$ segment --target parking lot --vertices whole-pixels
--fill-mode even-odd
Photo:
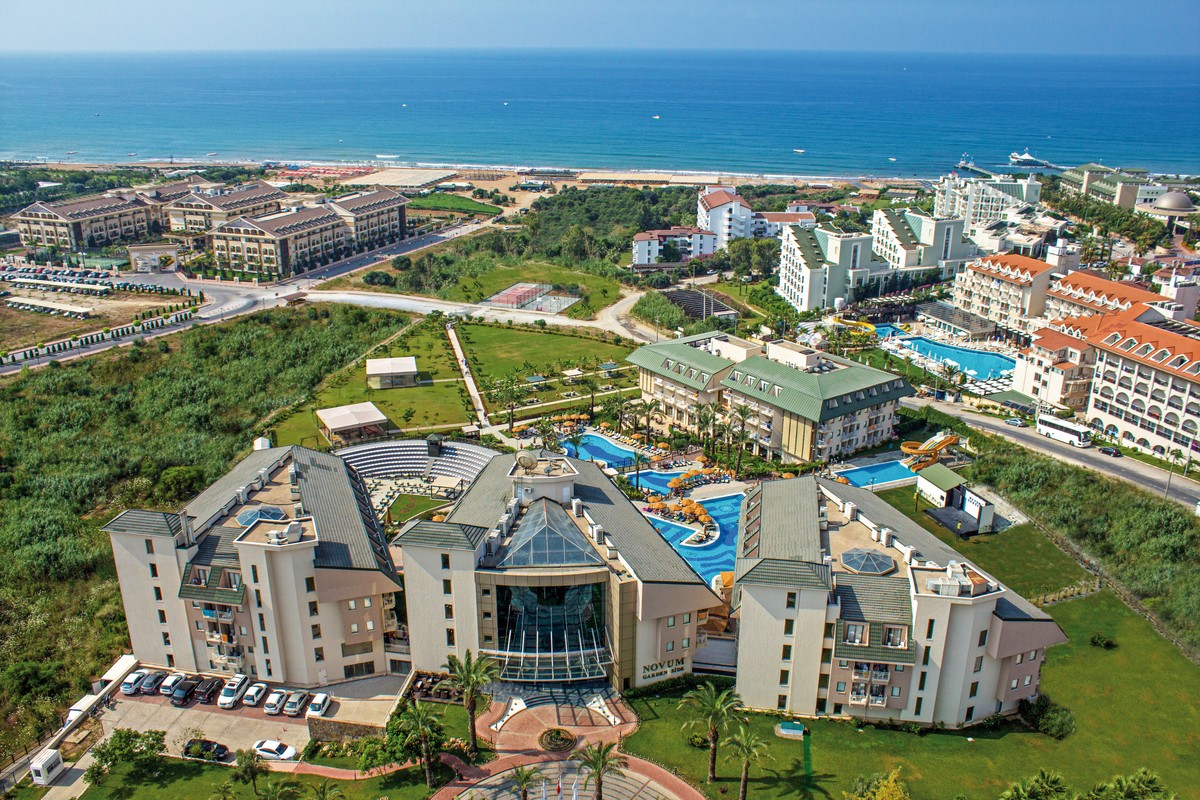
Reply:
[[[232,710],[219,709],[216,704],[208,705],[195,703],[183,708],[175,708],[166,697],[159,695],[126,696],[118,692],[115,696],[115,707],[104,711],[100,717],[106,733],[118,728],[131,728],[137,730],[165,730],[168,752],[177,756],[182,738],[199,729],[202,737],[224,744],[231,752],[252,747],[254,742],[261,739],[277,739],[302,751],[310,738],[305,717],[266,716],[261,707],[254,708],[241,705]]]

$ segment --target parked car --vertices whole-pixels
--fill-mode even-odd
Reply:
[[[329,708],[331,701],[330,696],[326,693],[316,693],[312,698],[306,712],[306,717],[323,717]]]
[[[170,697],[177,687],[179,683],[187,679],[187,675],[183,673],[175,673],[166,677],[158,689],[159,694]]]
[[[276,740],[259,740],[254,743],[254,750],[260,757],[266,760],[290,760],[296,757],[296,749]]]
[[[264,698],[268,693],[268,687],[263,683],[255,683],[248,688],[242,699],[243,704],[247,706],[257,706]]]
[[[288,697],[286,690],[273,690],[268,696],[264,705],[264,712],[269,715],[277,715],[281,714]]]
[[[153,671],[144,678],[139,689],[141,694],[153,695],[157,693],[161,685],[168,676],[166,672],[162,671]]]
[[[179,707],[186,706],[193,699],[197,688],[200,684],[200,680],[196,678],[189,678],[180,682],[173,691],[171,698],[171,705]]]
[[[290,694],[283,709],[283,713],[288,716],[296,717],[301,715],[311,696],[306,691],[297,691]]]
[[[134,695],[138,694],[142,683],[146,677],[150,674],[148,670],[139,669],[128,674],[122,682],[120,689],[123,695]]]
[[[1025,421],[1020,418],[1016,417],[1012,417],[1005,419],[1005,424],[1015,427],[1027,427]]]
[[[228,748],[223,744],[207,739],[190,739],[186,743],[183,751],[185,755],[195,758],[202,758],[206,760],[221,761],[225,760],[229,754]]]
[[[212,704],[215,700],[218,693],[223,686],[223,682],[218,678],[209,678],[204,680],[197,686],[195,694],[198,701],[204,704]]]
[[[1104,447],[1098,448],[1098,452],[1104,455],[1116,458],[1123,457],[1123,453],[1117,448],[1112,446],[1106,446]]]
[[[249,688],[250,682],[248,675],[238,673],[225,682],[218,699],[218,706],[223,709],[233,709]]]

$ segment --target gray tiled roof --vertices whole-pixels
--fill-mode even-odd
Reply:
[[[846,620],[839,619],[836,625],[834,655],[838,659],[909,664],[916,664],[916,651],[911,630],[906,638],[906,648],[885,647],[882,643],[883,631],[883,624],[873,624],[868,627],[868,645],[853,645],[843,642]]]
[[[173,537],[181,530],[182,524],[179,515],[171,512],[161,512],[136,509],[130,509],[121,513],[101,529],[105,532],[132,534],[146,536],[158,536]]]
[[[882,622],[910,625],[912,620],[912,603],[907,575],[897,572],[882,576],[837,572],[835,579],[836,584],[835,593],[841,605],[841,619],[853,621]]]
[[[467,550],[474,550],[486,535],[489,528],[461,523],[439,522],[424,520],[414,520],[405,525],[398,535],[399,546],[422,546],[436,548]]]
[[[740,515],[735,576],[738,582],[794,588],[831,588],[830,568],[823,563],[817,486],[812,476],[764,483],[751,490],[743,500]]]
[[[214,526],[208,530],[198,543],[197,551],[191,561],[192,565],[207,566],[219,563],[234,565],[238,564],[238,554],[233,542],[245,530],[240,528],[230,528],[219,526]]]
[[[235,496],[239,487],[247,485],[253,481],[261,469],[274,467],[286,454],[288,448],[279,447],[253,451],[231,469],[189,502],[182,511],[199,523],[204,523],[228,505],[231,498]]]

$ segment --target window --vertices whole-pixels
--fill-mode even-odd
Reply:
[[[839,667],[842,668],[847,668],[849,663],[848,660],[839,660]]]
[[[1022,664],[1024,659],[1025,655],[1024,653],[1018,653],[1015,658],[1015,664]]]
[[[347,601],[347,606],[348,610],[353,611],[357,609],[357,601],[353,599]]]
[[[344,666],[344,675],[346,679],[351,679],[374,674],[375,670],[375,665],[373,661],[358,663]]]
[[[166,618],[165,611],[160,608],[157,613],[158,615],[158,620],[160,624],[166,624],[167,620]]]
[[[488,620],[492,619],[492,612],[488,611],[484,611],[483,613],[482,611],[482,617],[484,620]]]
[[[491,597],[492,593],[491,588],[483,588],[480,594],[484,597]]]
[[[901,673],[905,671],[905,665],[893,665],[893,671],[897,673]]]
[[[672,640],[667,642],[666,648],[666,652],[671,653],[669,652],[674,652],[675,644],[674,640]]]
[[[1038,651],[1036,650],[1030,650],[1028,660],[1032,662],[1036,660]]]
[[[341,644],[341,653],[344,658],[352,657],[373,652],[373,642],[368,640],[357,644]]]
[[[447,595],[452,594],[452,583],[450,579],[443,579],[442,583],[442,587],[443,593]]]
[[[1014,690],[1017,689],[1018,685],[1018,679],[1015,678],[1010,681],[1010,690]]]
[[[779,677],[779,683],[781,686],[785,686],[789,683],[790,679],[790,671],[785,669],[786,670],[780,670]]]
[[[928,672],[922,671],[919,677],[918,687],[918,691],[922,691],[925,689],[927,674]]]
[[[163,632],[162,637],[163,645],[169,647],[171,643],[170,640],[170,636],[169,632]]]
[[[317,601],[310,601],[308,604],[308,612],[310,616],[318,616],[318,605]]]
[[[918,716],[921,714],[922,707],[923,703],[923,698],[918,697],[915,704],[914,709],[914,714]]]
[[[257,583],[259,580],[258,574],[257,565],[251,564],[251,572],[252,582]]]
[[[258,616],[259,630],[261,631],[265,631],[265,619],[263,614],[259,612]]]
[[[786,710],[787,704],[787,695],[777,695],[777,710]]]
[[[263,653],[269,653],[268,638],[264,636],[261,639],[262,649]]]
[[[447,646],[455,646],[455,632],[453,628],[448,628],[445,630],[446,638],[446,642]]]
[[[667,628],[674,628],[676,625],[676,616],[669,616],[667,622]]]
[[[934,634],[935,626],[935,619],[930,619],[927,624],[926,639],[932,639]]]
[[[374,629],[374,621],[369,619],[366,623],[366,627],[367,631],[373,631]]]
[[[311,624],[311,638],[315,640],[320,639],[322,635],[321,628],[320,624]]]
[[[788,592],[786,596],[786,608],[791,609],[795,609],[797,604],[797,592]]]
[[[306,592],[315,592],[315,577],[305,577],[305,588]]]
[[[690,637],[684,637],[682,640],[682,649],[690,649]]]
[[[781,658],[785,661],[790,661],[792,657],[792,645],[783,645],[782,650],[782,654]]]
[[[982,647],[986,645],[988,636],[988,630],[984,630],[980,631],[978,639],[978,646]]]
[[[324,659],[324,652],[322,647],[314,648],[314,660],[317,662],[322,662]]]
[[[350,626],[350,634],[359,634],[359,625],[356,623],[352,623]]]
[[[866,641],[866,626],[858,623],[847,623],[845,627],[843,643],[855,645],[863,645]]]
[[[363,599],[363,604],[364,608],[372,608],[372,599],[368,597]]]
[[[168,668],[175,668],[175,660],[172,654],[166,654],[166,664]]]
[[[441,567],[444,571],[450,569],[450,555],[447,553],[441,553]]]
[[[444,607],[444,618],[448,620],[453,620],[454,616],[453,605],[447,603]]]
[[[898,685],[891,688],[891,697],[900,697],[901,693],[901,689]]]
[[[159,578],[158,574],[157,565],[152,562],[148,564],[151,578]]]
[[[152,539],[147,538],[143,541],[145,541],[145,552],[148,554],[154,554],[154,544]]]
[[[794,619],[788,619],[784,621],[784,635],[789,636],[794,635]]]
[[[979,683],[977,681],[971,683],[969,691],[969,697],[973,698],[977,696]]]
[[[838,681],[836,684],[836,693],[845,693],[846,689],[846,683],[843,681]]]
[[[258,589],[254,589],[255,599],[255,603],[257,608],[261,608],[263,604],[262,603],[261,591]]]
[[[976,673],[981,672],[983,664],[983,656],[977,656],[975,660],[973,671]]]
[[[905,635],[905,631],[903,627],[893,626],[884,626],[882,645],[886,647],[903,648],[906,646]]]
[[[272,670],[271,663],[270,659],[265,659],[265,667],[266,673],[268,677],[272,676]]]
[[[692,620],[692,614],[689,612],[683,615],[683,621],[682,619],[683,624],[690,624]]]
[[[1032,676],[1026,675],[1023,680],[1023,685],[1026,686],[1031,686]]]
[[[975,708],[976,707],[972,706],[967,708],[965,716],[965,721],[970,721],[973,719]]]
[[[153,587],[153,595],[155,601],[161,602],[163,599],[161,588],[156,586],[157,587]]]

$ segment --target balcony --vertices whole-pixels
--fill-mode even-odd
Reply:
[[[852,672],[852,676],[854,680],[863,681],[870,680],[871,672],[869,665],[863,664],[856,664]]]
[[[382,596],[382,604],[384,608],[394,608],[396,604],[395,593],[388,593],[383,595]]]
[[[407,639],[389,639],[385,638],[384,645],[384,653],[407,656],[411,656],[411,647]]]
[[[205,642],[211,645],[232,644],[236,643],[237,637],[233,632],[225,633],[210,630],[205,632]]]
[[[210,657],[216,666],[221,666],[237,670],[241,670],[245,668],[246,661],[244,653],[240,652],[222,654],[218,653]]]
[[[890,670],[885,668],[886,669],[872,669],[870,676],[870,678],[873,682],[882,683],[887,683],[890,679]]]
[[[878,694],[871,694],[869,697],[869,706],[875,707],[884,706],[886,703],[886,695]]]
[[[850,696],[849,701],[850,705],[864,706],[867,705],[868,696],[865,692],[857,694],[853,693]]]

